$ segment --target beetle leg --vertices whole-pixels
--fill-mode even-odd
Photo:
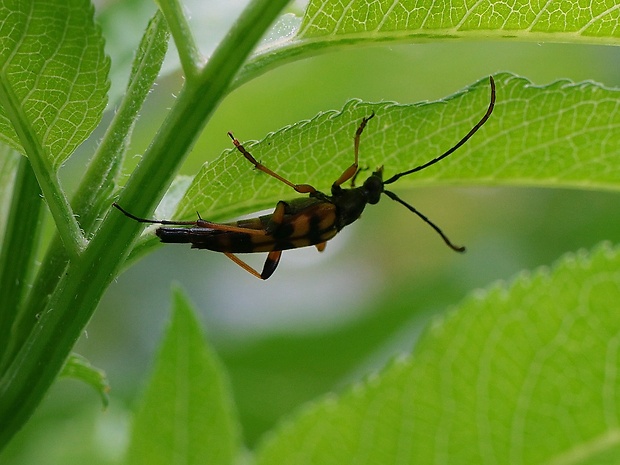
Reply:
[[[356,180],[359,174],[363,171],[367,171],[369,169],[367,166],[363,168],[358,168],[357,170],[351,179],[351,184],[350,182],[351,188],[355,188],[356,186]]]
[[[281,257],[282,251],[278,250],[279,251],[273,251],[269,252],[261,273],[260,277],[264,280],[268,279],[275,271],[279,263]]]
[[[273,273],[276,269],[279,263],[282,251],[271,251],[268,255],[262,270],[260,274],[253,268],[245,262],[233,254],[228,252],[223,252],[226,256],[242,268],[254,276],[259,279],[265,280],[269,278]]]
[[[334,183],[334,185],[339,186],[346,182],[348,180],[355,177],[355,176],[358,171],[358,159],[360,139],[361,135],[369,120],[375,116],[374,110],[370,116],[363,118],[359,126],[356,131],[354,139],[354,163],[346,169],[338,179]]]
[[[317,192],[317,190],[312,186],[308,184],[295,184],[283,177],[279,175],[255,159],[233,135],[230,131],[228,134],[236,148],[241,152],[248,161],[253,164],[255,168],[275,178],[289,186],[299,193],[304,194]]]
[[[277,228],[282,224],[284,217],[285,212],[288,205],[285,201],[278,201],[270,220],[265,230],[267,234],[272,235]]]
[[[253,268],[233,254],[228,252],[224,252],[225,255],[234,262],[242,268],[254,276],[260,279],[262,279],[260,274]]]
[[[326,246],[326,242],[321,242],[323,243],[315,244],[315,246],[319,252],[320,252],[324,251]]]
[[[242,227],[226,224],[214,223],[201,218],[196,221],[197,222],[191,223],[200,228],[210,229],[223,231],[232,232],[242,233],[250,235],[266,235],[269,233],[263,229],[254,229],[250,228]]]

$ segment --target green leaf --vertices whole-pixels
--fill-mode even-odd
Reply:
[[[107,407],[109,403],[109,396],[110,386],[105,372],[91,365],[89,361],[83,357],[77,354],[71,354],[67,360],[60,374],[61,377],[68,377],[76,379],[86,383],[93,387],[100,396],[104,407]]]
[[[75,259],[84,249],[86,242],[57,177],[55,172],[81,142],[88,137],[100,121],[107,99],[109,61],[103,52],[103,39],[94,23],[92,5],[84,0],[40,2],[22,2],[18,0],[9,0],[0,4],[0,135],[0,139],[28,156],[34,172],[69,255]]]
[[[127,463],[152,465],[176,463],[193,464],[232,464],[240,449],[240,435],[228,382],[219,361],[211,349],[206,345],[192,307],[180,290],[176,289],[173,296],[173,317],[156,360],[156,366],[139,411],[136,415]]]
[[[61,0],[42,2],[25,2],[17,0],[5,0],[0,7],[0,35],[1,39],[0,58],[0,139],[30,156],[34,156],[24,142],[24,137],[32,138],[41,145],[49,165],[58,168],[77,146],[85,140],[100,121],[107,100],[109,59],[104,55],[102,36],[93,21],[93,8],[87,0]]]
[[[128,0],[124,1],[106,3],[97,7],[97,24],[101,26],[102,34],[105,38],[105,49],[111,60],[109,76],[110,82],[110,88],[108,94],[110,104],[114,104],[120,100],[124,94],[127,86],[130,70],[135,60],[135,52],[143,36],[144,27],[157,10],[157,6],[153,2],[144,0]]]
[[[4,366],[9,357],[12,346],[11,342],[15,335],[15,323],[23,309],[23,299],[32,287],[32,280],[36,266],[35,259],[41,236],[41,214],[44,208],[44,204],[39,186],[28,160],[10,149],[12,153],[6,153],[4,158],[8,161],[18,156],[19,163],[13,182],[9,183],[13,189],[12,195],[6,195],[11,202],[9,213],[4,223],[6,226],[5,235],[0,242],[0,307],[0,340],[5,341],[0,348],[0,367]]]
[[[619,39],[620,31],[617,27],[620,22],[620,11],[603,3],[589,3],[588,7],[576,8],[572,3],[526,2],[503,3],[489,0],[464,2],[416,2],[409,0],[382,0],[370,2],[363,0],[354,0],[347,2],[338,2],[322,0],[312,0],[307,9],[299,34],[301,38],[329,37],[332,41],[340,36],[364,36],[368,39],[400,39],[405,34],[426,35],[441,35],[445,37],[461,37],[473,34],[487,37],[493,32],[504,37],[520,37],[543,33],[563,33],[575,40],[581,37],[602,37]]]
[[[620,129],[620,114],[617,107],[620,92],[592,83],[574,84],[564,80],[547,86],[536,86],[525,79],[503,73],[496,76],[497,98],[495,109],[489,120],[466,144],[440,163],[413,175],[402,178],[390,188],[397,189],[413,185],[460,184],[493,185],[500,184],[620,189],[620,164],[614,162],[620,155],[620,138],[610,136]],[[261,142],[244,144],[254,157],[293,183],[308,183],[325,193],[353,159],[353,136],[362,118],[374,111],[376,115],[367,125],[360,142],[360,167],[373,169],[384,165],[386,178],[429,161],[456,144],[484,114],[490,99],[489,80],[485,78],[460,92],[437,102],[410,104],[350,102],[340,111],[325,112],[308,121],[303,121],[268,135]],[[194,218],[197,209],[204,218],[216,220],[275,206],[278,200],[297,196],[290,187],[256,170],[237,151],[229,150],[200,170],[189,189],[175,218],[182,219]],[[243,142],[243,134],[235,135]]]
[[[604,245],[590,254],[567,255],[550,271],[543,269],[531,275],[522,274],[510,285],[499,284],[468,298],[452,313],[437,320],[425,333],[409,358],[395,361],[381,373],[337,398],[330,397],[311,406],[270,435],[258,450],[258,464],[289,463],[301,464],[452,463],[606,463],[620,453],[617,424],[620,413],[620,385],[617,377],[620,318],[617,304],[620,300],[620,249]]]
[[[346,47],[373,45],[383,42],[393,44],[461,39],[476,40],[502,39],[532,41],[608,44],[617,45],[620,41],[620,13],[614,4],[587,2],[583,5],[569,2],[505,2],[489,0],[464,2],[448,1],[443,2],[403,0],[354,0],[343,2],[328,0],[314,0],[309,3],[296,34],[291,33],[287,39],[259,48],[236,78],[235,87],[283,63]]]
[[[0,231],[0,243],[3,239],[8,219],[7,220],[12,200],[12,193],[19,164],[19,156],[12,148],[0,143]]]

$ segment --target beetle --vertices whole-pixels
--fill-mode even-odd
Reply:
[[[177,221],[145,219],[133,215],[116,203],[112,205],[130,218],[141,223],[160,224],[155,234],[165,243],[191,243],[193,248],[210,250],[223,253],[230,259],[257,278],[266,280],[273,274],[279,263],[283,250],[314,246],[320,251],[324,250],[326,243],[345,227],[358,219],[366,206],[378,203],[382,194],[403,205],[435,230],[449,247],[457,252],[464,252],[465,248],[452,243],[441,229],[415,208],[384,187],[403,177],[422,170],[439,162],[454,152],[473,136],[488,119],[493,111],[496,97],[495,83],[491,75],[489,79],[491,90],[490,103],[486,112],[476,125],[456,144],[438,157],[409,170],[396,174],[384,181],[382,166],[373,172],[360,187],[355,187],[355,181],[359,172],[358,157],[360,138],[368,122],[375,116],[374,112],[361,120],[354,137],[354,161],[331,186],[331,194],[326,194],[307,184],[295,184],[271,170],[254,158],[230,132],[228,134],[237,150],[257,169],[282,182],[301,194],[307,194],[307,197],[278,202],[273,213],[261,216],[228,223],[216,223],[205,220],[199,216],[196,221]],[[267,252],[267,258],[260,273],[235,255],[239,253],[252,253]],[[346,181],[351,181],[351,188],[341,187]]]

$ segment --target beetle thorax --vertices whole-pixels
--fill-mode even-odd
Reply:
[[[338,185],[332,186],[332,196],[330,201],[336,205],[338,211],[337,228],[339,230],[357,220],[361,215],[364,209],[367,204],[375,204],[379,201],[381,193],[383,192],[382,169],[380,169],[375,172],[366,180],[362,186],[356,188],[344,189]]]

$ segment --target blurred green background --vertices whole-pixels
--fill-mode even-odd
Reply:
[[[289,415],[309,400],[344,387],[380,369],[391,358],[410,350],[428,319],[457,303],[468,293],[526,269],[551,264],[564,253],[590,247],[603,240],[620,242],[617,214],[620,197],[616,193],[573,190],[490,187],[437,187],[402,191],[395,185],[393,189],[437,223],[455,243],[467,245],[467,254],[454,254],[429,227],[396,203],[385,200],[365,212],[363,218],[330,242],[322,255],[311,249],[285,252],[278,270],[270,280],[262,283],[220,255],[179,245],[162,247],[127,270],[111,286],[75,350],[107,372],[112,387],[110,407],[104,412],[96,394],[89,387],[72,380],[59,380],[30,423],[0,457],[1,464],[120,464],[132,415],[169,314],[170,283],[179,282],[197,306],[207,336],[229,371],[246,443],[250,447],[283,416]],[[206,128],[182,171],[189,175],[230,146],[226,131],[233,131],[242,140],[262,139],[268,132],[314,116],[317,112],[341,108],[349,98],[406,103],[442,98],[493,72],[508,71],[524,76],[540,86],[565,77],[574,81],[593,80],[608,86],[620,86],[620,49],[605,46],[507,42],[445,42],[360,48],[331,53],[283,66],[237,89],[223,103]],[[120,42],[137,41],[154,7],[148,0],[97,6],[113,57]],[[172,71],[161,78],[144,111],[129,152],[128,165],[135,163],[178,92],[183,77]],[[201,27],[204,52],[211,50],[246,1],[210,1],[188,4],[196,25],[208,17],[207,26]],[[92,143],[63,168],[63,180],[69,188],[88,158]],[[250,257],[250,262],[260,267],[265,257]]]

